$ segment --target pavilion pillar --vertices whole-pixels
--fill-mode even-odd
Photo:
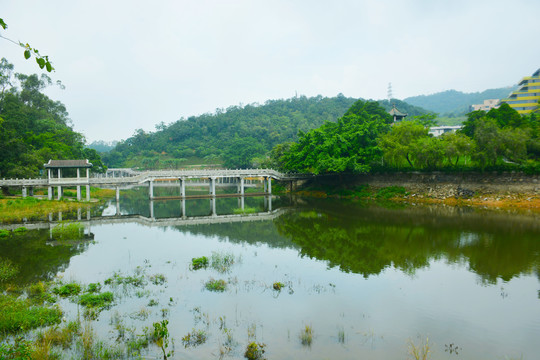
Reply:
[[[57,197],[59,201],[62,198],[63,194],[62,186],[60,184],[57,188],[57,193],[58,191]],[[61,179],[61,168],[58,168],[58,179]]]
[[[90,185],[86,185],[86,201],[88,201],[89,203],[90,199]]]
[[[150,218],[153,219],[154,219],[154,201],[152,200],[151,199],[149,203],[150,213]]]
[[[25,198],[27,197],[27,189],[24,185],[22,188],[22,197]]]
[[[242,196],[238,198],[238,201],[239,205],[238,205],[243,212],[245,208],[245,200],[244,196]]]
[[[54,187],[50,186],[48,186],[48,200],[52,200],[54,196]]]

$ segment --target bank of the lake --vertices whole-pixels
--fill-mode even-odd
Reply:
[[[306,182],[296,189],[295,193],[302,196],[317,197],[329,197],[372,200],[385,199],[413,204],[444,204],[450,206],[471,206],[498,209],[506,209],[527,210],[540,212],[540,176],[536,174],[528,174],[512,172],[474,173],[448,173],[434,172],[430,173],[412,172],[381,173],[321,176]]]

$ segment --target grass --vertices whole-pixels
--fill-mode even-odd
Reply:
[[[304,346],[311,347],[313,339],[313,330],[311,325],[305,325],[304,330],[303,328],[299,335],[301,343]]]
[[[165,275],[163,274],[154,274],[149,277],[150,282],[155,285],[162,285],[167,281]]]
[[[0,238],[7,237],[11,234],[11,231],[4,229],[0,229]]]
[[[227,285],[226,281],[221,279],[217,280],[216,280],[212,278],[210,280],[205,283],[205,288],[210,291],[217,292],[222,292],[226,290]]]
[[[407,194],[406,190],[404,187],[398,186],[392,186],[388,187],[382,188],[377,191],[376,198],[381,199],[389,199],[394,197],[403,196]]]
[[[62,312],[59,308],[55,307],[36,306],[29,299],[19,299],[5,295],[0,295],[0,334],[12,334],[40,327],[60,323]]]
[[[77,222],[68,223],[66,222],[61,222],[56,226],[52,229],[52,233],[53,237],[57,240],[76,240],[80,239],[84,237],[84,226]]]
[[[19,271],[18,267],[11,262],[11,260],[7,259],[1,259],[0,257],[0,283],[2,283],[12,279],[19,273]]]
[[[136,287],[142,287],[146,285],[146,281],[144,275],[138,274],[140,275],[127,276],[123,276],[119,273],[114,273],[114,275],[104,281],[104,284],[109,285],[130,285]]]
[[[244,207],[244,209],[239,208],[235,208],[233,211],[234,214],[248,214],[255,213],[257,212],[257,208],[251,207]]]

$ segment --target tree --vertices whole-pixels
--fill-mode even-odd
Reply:
[[[413,154],[418,151],[416,144],[420,139],[428,137],[428,129],[419,123],[414,121],[403,121],[393,125],[391,131],[381,136],[378,142],[383,153],[383,157],[386,162],[399,166],[405,161],[409,164],[409,166],[414,168],[413,160],[414,160]]]
[[[461,133],[453,133],[451,132],[443,134],[441,138],[444,151],[444,155],[447,157],[448,163],[457,166],[461,157],[468,155],[470,155],[473,148],[473,141],[467,136]]]

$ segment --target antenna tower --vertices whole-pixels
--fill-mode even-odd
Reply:
[[[392,86],[391,81],[388,85],[387,95],[389,102],[393,97]]]

